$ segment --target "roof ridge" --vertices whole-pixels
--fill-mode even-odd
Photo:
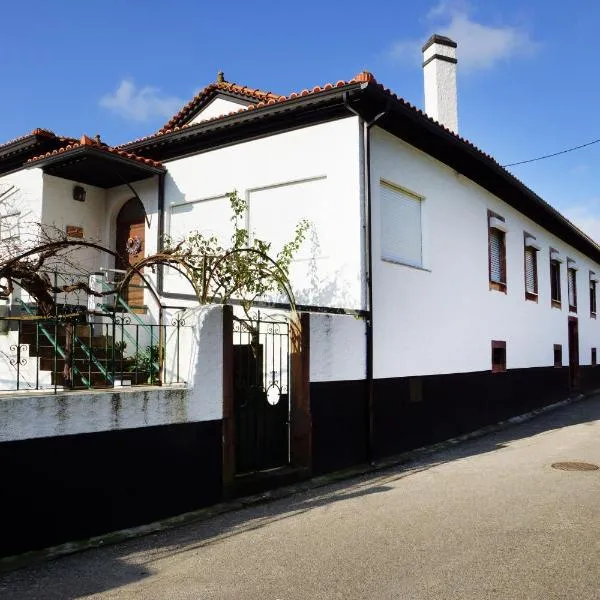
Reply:
[[[215,92],[222,91],[234,93],[245,97],[249,99],[260,101],[266,99],[278,99],[284,96],[272,92],[250,87],[233,82],[219,80],[208,85],[203,88],[170,119],[159,131],[170,129],[177,125],[181,125],[181,121],[187,118],[206,100]]]

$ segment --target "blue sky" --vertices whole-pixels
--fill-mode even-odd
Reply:
[[[459,132],[504,164],[543,155],[600,138],[600,80],[595,52],[596,26],[600,19],[600,3],[588,0],[567,3],[554,0],[505,0],[501,2],[426,0],[420,2],[372,0],[368,3],[352,0],[254,3],[231,0],[227,3],[185,0],[167,2],[128,0],[62,0],[58,2],[36,0],[3,4],[2,59],[0,66],[2,78],[0,141],[5,141],[41,126],[71,136],[102,134],[103,139],[112,145],[150,133],[159,127],[222,69],[229,81],[282,93],[350,77],[365,68],[373,72],[377,79],[418,107],[423,105],[419,48],[432,32],[448,34],[459,43]],[[567,155],[512,168],[512,172],[591,235],[600,240],[600,144]]]

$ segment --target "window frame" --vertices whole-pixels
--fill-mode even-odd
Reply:
[[[553,364],[554,368],[561,368],[563,367],[562,344],[554,344],[553,347]],[[558,361],[557,358],[557,352],[558,354]]]
[[[506,341],[492,340],[491,343],[491,369],[492,373],[502,373],[507,371],[506,350]],[[494,362],[494,350],[503,350],[503,361],[499,363]]]
[[[501,222],[506,223],[505,218],[489,209],[487,212],[488,230],[488,275],[489,289],[502,292],[506,294],[507,292],[506,244],[506,231],[492,226],[492,219],[496,219]],[[504,280],[499,282],[492,280],[492,230],[499,232],[501,242],[500,247],[500,261],[501,279]]]
[[[539,287],[538,286],[538,259],[537,254],[540,248],[535,242],[536,238],[528,232],[524,232],[524,277],[525,299],[531,301],[538,302]],[[534,291],[530,293],[527,289],[527,255],[528,251],[532,253]]]
[[[553,253],[559,254],[555,248],[550,247],[549,249],[550,267],[550,289],[551,307],[561,309],[562,305],[561,273],[561,260],[557,258],[553,258]],[[554,280],[553,273],[554,268],[557,272],[556,281]],[[554,288],[556,283],[556,291]],[[554,294],[555,290],[556,294]]]
[[[567,297],[569,309],[569,312],[577,313],[578,300],[577,295],[577,268],[569,265],[570,264],[572,265],[576,263],[571,259],[567,258]],[[573,303],[571,305],[571,290],[572,291]],[[571,273],[572,275],[572,290],[571,288]]]

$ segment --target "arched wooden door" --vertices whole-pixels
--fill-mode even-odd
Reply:
[[[132,198],[124,204],[117,216],[116,237],[116,251],[120,258],[115,259],[115,268],[125,270],[140,260],[145,256],[145,228],[146,214],[142,203],[136,198]],[[123,290],[123,298],[135,312],[142,312],[144,308],[144,288],[143,283],[139,275],[134,275],[126,289]]]

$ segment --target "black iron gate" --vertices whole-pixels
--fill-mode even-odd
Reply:
[[[234,319],[233,331],[234,387],[234,406],[236,437],[236,470],[238,474],[258,471],[283,466],[289,463],[290,448],[289,439],[290,406],[289,395],[289,322],[282,320],[273,320],[258,314],[256,319]]]

